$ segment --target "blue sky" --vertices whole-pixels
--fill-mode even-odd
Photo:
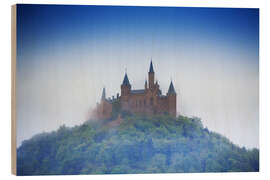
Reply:
[[[109,96],[114,95],[119,91],[126,67],[133,89],[142,88],[147,74],[151,57],[152,57],[157,78],[164,94],[168,89],[171,77],[178,94],[177,109],[180,114],[201,117],[204,125],[211,129],[227,136],[235,143],[249,147],[259,147],[258,133],[259,127],[259,94],[258,90],[259,76],[259,9],[223,8],[150,7],[88,6],[30,5],[19,5],[17,11],[17,91],[18,143],[38,132],[56,130],[62,123],[71,126],[82,123],[87,117],[87,113],[100,98],[102,87],[105,86]]]
[[[207,40],[213,40],[216,45],[225,44],[233,49],[241,50],[246,49],[251,50],[249,55],[258,56],[258,40],[259,28],[258,9],[220,8],[210,8],[152,7],[141,7],[89,6],[58,6],[54,5],[50,6],[44,5],[20,5],[18,9],[18,54],[23,56],[37,51],[50,52],[49,45],[57,43],[67,49],[75,47],[83,42],[87,42],[91,41],[93,45],[103,46],[109,41],[119,41],[128,45],[133,46],[145,40],[150,44],[146,44],[146,48],[152,49],[154,41],[158,42],[163,41],[167,42],[174,41],[174,44],[167,44],[173,45],[189,43],[192,41],[203,43]],[[114,46],[121,48],[117,43]],[[33,49],[33,43],[37,46]]]

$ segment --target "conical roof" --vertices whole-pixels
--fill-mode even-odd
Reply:
[[[130,86],[130,83],[126,72],[124,78],[122,85],[125,85]]]
[[[168,94],[176,94],[173,83],[172,84],[172,80],[171,82],[168,90]]]
[[[154,72],[152,61],[151,59],[151,61],[149,71],[150,72]]]

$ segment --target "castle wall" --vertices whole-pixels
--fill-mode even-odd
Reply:
[[[169,114],[173,116],[176,116],[176,95],[175,94],[173,95],[168,95],[168,105],[169,109],[167,110],[169,110]]]
[[[98,104],[94,113],[96,113],[93,115],[95,115],[97,119],[109,119],[111,117],[112,113],[112,104],[110,104],[110,103],[106,101],[103,101],[99,104]]]
[[[123,110],[126,110],[130,112],[137,113],[141,113],[145,112],[145,108],[147,107],[147,103],[146,101],[145,94],[130,94],[127,96],[127,100],[123,98],[121,100],[121,105]]]
[[[143,113],[152,115],[153,114],[158,114],[167,113],[172,115],[175,114],[176,110],[176,103],[172,102],[170,102],[168,96],[157,96],[157,91],[146,91],[145,93],[139,94],[130,94],[121,99],[121,105],[122,109],[133,113]]]
[[[125,96],[120,96],[120,105],[121,109],[129,112],[136,113],[146,114],[150,115],[157,114],[161,114],[166,113],[172,115],[172,116],[176,116],[176,95],[159,96],[157,93],[159,92],[156,90],[147,90],[146,89],[144,93],[134,94],[130,93],[123,95]],[[111,117],[112,113],[112,104],[106,101],[106,100],[104,101],[103,101],[97,106],[96,111],[96,116],[100,119],[107,119]]]
[[[169,113],[169,109],[168,98],[166,97],[161,97],[159,98],[158,99],[158,104],[157,109],[158,113]]]

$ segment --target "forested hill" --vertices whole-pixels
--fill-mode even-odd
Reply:
[[[29,140],[24,141],[21,146],[17,149],[17,175],[65,174],[86,174],[131,173],[164,173],[187,172],[209,172],[250,171],[259,171],[259,149],[248,150],[237,146],[232,143],[226,138],[214,132],[210,132],[207,128],[204,128],[199,118],[189,118],[181,116],[174,118],[165,115],[159,116],[147,117],[132,115],[124,115],[116,127],[112,122],[100,121],[88,121],[82,125],[71,128],[63,126],[56,131],[37,135]]]

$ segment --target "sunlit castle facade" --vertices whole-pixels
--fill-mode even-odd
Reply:
[[[117,97],[106,98],[105,88],[103,88],[101,102],[97,104],[97,109],[96,107],[95,113],[98,118],[111,118],[113,110],[124,111],[139,114],[145,114],[149,115],[160,114],[168,114],[175,117],[176,115],[176,103],[177,105],[176,97],[177,95],[174,88],[172,81],[170,83],[168,91],[166,95],[162,95],[159,85],[157,81],[155,81],[155,74],[152,61],[151,61],[149,70],[148,75],[148,83],[146,79],[144,86],[144,89],[132,89],[127,73],[125,73],[124,79],[121,85],[121,96],[117,93]]]

